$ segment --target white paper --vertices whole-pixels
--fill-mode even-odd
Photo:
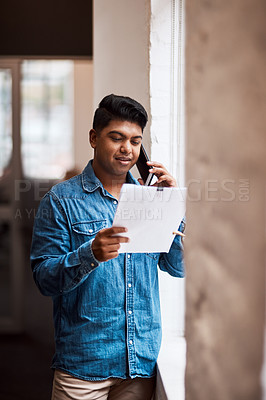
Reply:
[[[130,238],[130,243],[122,243],[119,252],[121,253],[168,252],[171,246],[174,236],[173,232],[177,230],[181,221],[185,214],[185,206],[186,188],[160,188],[154,187],[129,184],[124,184],[121,189],[119,201],[112,226],[126,227],[129,231],[120,235],[126,236]]]

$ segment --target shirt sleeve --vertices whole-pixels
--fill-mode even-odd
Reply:
[[[183,253],[183,246],[182,239],[180,235],[175,235],[175,237],[168,253],[161,253],[159,260],[159,268],[163,271],[168,272],[171,276],[183,278],[185,275],[185,267]],[[178,231],[183,232],[185,228],[185,216],[179,226]]]
[[[35,218],[32,241],[31,252],[31,265],[35,281],[42,294],[49,296],[56,296],[74,289],[83,282],[94,269],[100,264],[96,259],[93,254],[91,246],[93,239],[85,243],[75,250],[71,252],[71,234],[66,214],[57,196],[52,192],[48,192],[42,200]]]

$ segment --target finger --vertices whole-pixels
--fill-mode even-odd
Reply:
[[[116,237],[111,236],[113,237],[108,237],[108,241],[107,238],[104,244],[108,246],[117,245],[120,243],[127,243],[131,240],[127,237],[121,236],[114,236]]]
[[[160,175],[165,174],[169,174],[167,170],[166,169],[162,167],[163,168],[159,167],[151,167],[149,170],[149,172],[154,173],[154,174],[159,176]]]
[[[114,251],[109,253],[108,253],[105,258],[105,261],[107,261],[114,258],[118,257],[119,254],[118,251]]]
[[[108,251],[110,251],[110,246],[117,245],[118,245],[121,243],[127,243],[131,240],[127,237],[121,236],[104,236],[95,241],[94,239],[93,243],[93,247],[94,251],[96,247],[96,249],[107,248],[108,245]]]
[[[113,236],[115,237],[111,237],[115,239],[114,242],[115,243],[126,243],[130,241],[131,240],[127,237],[121,236]]]
[[[138,181],[141,185],[144,185],[144,183],[143,179],[139,178]]]
[[[161,168],[165,168],[163,164],[155,161],[149,161],[148,160],[147,165]]]
[[[174,179],[168,175],[161,175],[158,179],[156,183],[161,183],[165,181],[170,181]]]
[[[108,248],[107,246],[105,252],[106,254],[114,252],[119,250],[121,246],[120,243],[115,243],[117,244],[108,245]]]
[[[160,176],[155,184],[155,185],[159,186],[165,186],[176,187],[177,185],[175,179],[171,176],[167,175],[163,175],[161,176]]]
[[[114,227],[104,229],[101,231],[103,235],[108,236],[113,236],[120,233],[124,233],[127,232],[127,228],[123,227],[116,227],[112,226]]]

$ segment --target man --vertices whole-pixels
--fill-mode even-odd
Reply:
[[[111,227],[123,183],[139,184],[129,172],[138,159],[143,133],[147,120],[147,113],[139,103],[128,97],[109,95],[102,100],[94,116],[93,127],[90,131],[90,143],[94,151],[94,157],[81,174],[53,187],[42,199],[35,221],[32,245],[31,260],[34,278],[41,292],[53,297],[56,350],[52,366],[55,370],[52,400],[78,399],[145,400],[151,399],[154,391],[157,358],[161,339],[161,326],[157,266],[176,277],[183,277],[182,245],[180,236],[176,236],[168,254],[118,254],[120,243],[127,242],[128,238],[119,236],[126,229],[122,227]],[[161,163],[149,162],[151,169],[158,179],[156,184],[172,187],[177,183]]]

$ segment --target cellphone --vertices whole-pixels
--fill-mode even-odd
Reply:
[[[148,156],[142,144],[141,145],[140,154],[138,160],[136,164],[137,167],[141,177],[144,182],[144,185],[149,186],[151,183],[154,174],[149,172],[149,169],[152,168],[145,163],[149,160]]]

